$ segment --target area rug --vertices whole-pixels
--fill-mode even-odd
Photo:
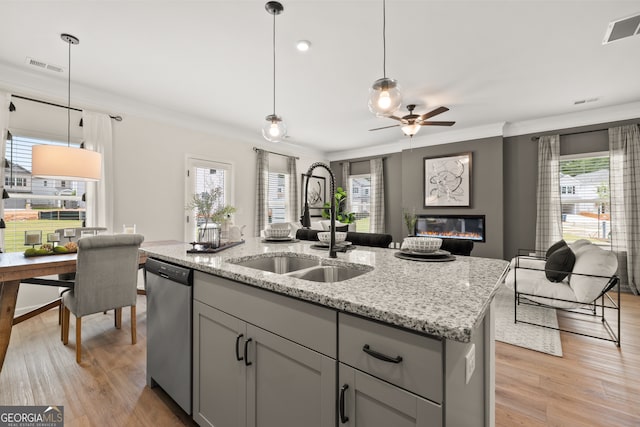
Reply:
[[[562,348],[559,331],[522,323],[514,323],[514,292],[503,284],[495,295],[495,339],[502,342],[557,356],[562,358]],[[552,309],[532,306],[521,304],[518,308],[518,319],[538,323],[557,328],[558,324],[556,310]]]

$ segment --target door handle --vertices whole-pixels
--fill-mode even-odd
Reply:
[[[402,356],[391,357],[371,349],[370,350],[370,345],[366,344],[363,347],[363,351],[369,355],[377,359],[387,362],[396,364],[402,362],[403,359]]]
[[[244,335],[243,334],[239,334],[236,338],[235,347],[235,352],[237,361],[241,361],[245,359],[240,355],[239,348],[239,343],[242,338]]]
[[[253,338],[250,338],[246,340],[244,346],[244,358],[245,366],[249,366],[252,365],[252,362],[248,361],[248,346],[250,341],[251,343],[252,339]]]
[[[340,420],[342,424],[346,423],[349,421],[349,417],[345,415],[345,393],[349,386],[345,384],[341,387],[340,391],[339,404],[339,410]]]

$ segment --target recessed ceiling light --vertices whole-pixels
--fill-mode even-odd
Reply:
[[[301,52],[305,52],[309,50],[311,46],[311,42],[307,40],[300,40],[296,42],[296,46],[297,50]]]

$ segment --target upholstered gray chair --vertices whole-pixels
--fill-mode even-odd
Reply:
[[[70,311],[76,318],[76,359],[79,364],[81,360],[81,317],[91,314],[116,309],[116,328],[120,329],[122,307],[131,306],[131,334],[132,344],[136,344],[136,301],[139,257],[138,250],[144,238],[141,234],[120,234],[116,235],[100,235],[78,239],[78,247],[77,266],[74,287],[69,292],[65,292],[62,297],[62,303],[64,307],[62,326],[62,338],[64,345],[68,344]]]

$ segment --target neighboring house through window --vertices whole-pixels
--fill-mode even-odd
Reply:
[[[287,210],[289,198],[289,174],[278,172],[268,172],[268,197],[267,201],[268,211],[268,224],[275,223],[292,222],[292,219],[287,218]]]
[[[361,232],[370,232],[369,223],[371,202],[370,198],[371,178],[371,174],[362,174],[358,175],[349,175],[349,187],[347,190],[347,197],[350,201],[350,210],[355,214],[356,222],[356,231]]]

